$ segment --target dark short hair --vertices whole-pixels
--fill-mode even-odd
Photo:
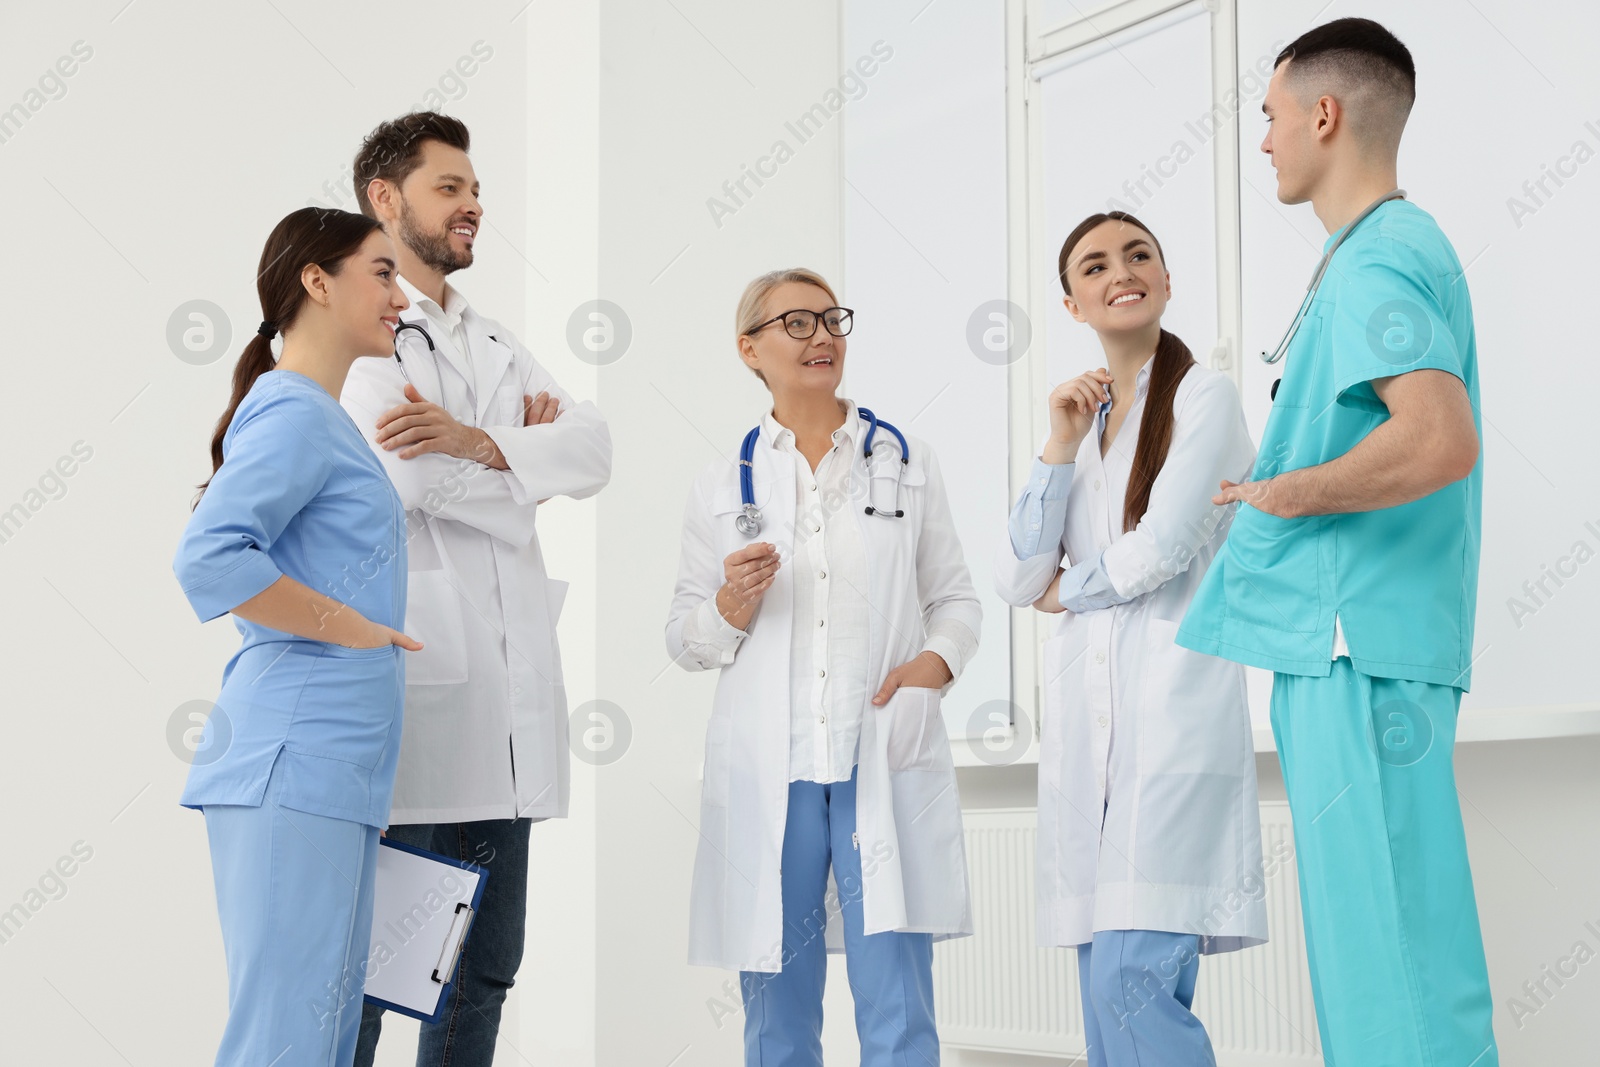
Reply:
[[[1277,56],[1274,68],[1293,58],[1297,69],[1337,71],[1357,84],[1383,83],[1402,99],[1407,108],[1415,101],[1416,73],[1413,58],[1406,46],[1385,27],[1370,19],[1346,17],[1315,27],[1285,47]]]
[[[470,151],[470,137],[467,127],[458,119],[435,112],[414,112],[393,120],[384,122],[368,134],[356,156],[353,166],[353,186],[361,212],[370,217],[377,217],[367,195],[367,187],[373,179],[383,179],[399,184],[421,165],[422,144],[430,139],[464,151]]]

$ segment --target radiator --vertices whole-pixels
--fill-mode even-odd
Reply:
[[[1007,809],[964,812],[976,936],[939,943],[935,969],[936,1009],[942,1044],[950,1048],[1038,1055],[1080,1056],[1085,1046],[1074,950],[1036,947],[1034,907],[1035,810]],[[1220,1067],[1285,1067],[1320,1063],[1314,1007],[1306,961],[1287,803],[1271,802],[1261,804],[1263,850],[1269,858],[1266,896],[1270,940],[1264,946],[1202,958],[1194,1008],[1210,1035]],[[1289,861],[1271,863],[1275,855]]]

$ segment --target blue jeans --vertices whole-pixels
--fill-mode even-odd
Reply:
[[[395,841],[482,866],[490,872],[446,1010],[439,1023],[421,1025],[417,1059],[417,1067],[492,1067],[503,1003],[522,959],[525,930],[530,828],[533,820],[521,818],[460,823],[399,825],[388,827],[388,836]],[[354,1067],[372,1067],[381,1028],[383,1009],[364,1004]]]

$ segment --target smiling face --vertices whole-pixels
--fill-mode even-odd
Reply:
[[[383,231],[377,229],[365,238],[358,250],[345,259],[337,276],[318,271],[327,296],[327,307],[333,314],[333,323],[345,349],[359,356],[388,356],[394,352],[394,333],[400,314],[410,303],[398,283],[394,244]]]
[[[479,185],[467,153],[437,140],[426,140],[421,147],[421,163],[400,185],[399,210],[396,222],[399,239],[428,267],[445,275],[470,266],[483,209],[478,200]]]
[[[827,291],[817,286],[800,282],[785,282],[772,290],[765,298],[761,322],[792,310],[808,310],[819,315],[814,335],[800,340],[788,335],[782,322],[773,322],[752,335],[742,335],[737,339],[741,358],[762,375],[775,398],[801,393],[819,392],[834,396],[841,382],[847,338],[833,336],[822,323],[820,314],[836,304]]]
[[[1069,253],[1064,277],[1070,288],[1063,302],[1074,318],[1102,334],[1144,330],[1159,322],[1171,295],[1170,280],[1152,236],[1140,228],[1118,219],[1104,221],[1086,233]]]

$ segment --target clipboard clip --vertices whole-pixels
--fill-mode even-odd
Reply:
[[[441,985],[448,984],[458,964],[463,945],[474,916],[474,910],[466,901],[457,903],[451,926],[441,947],[441,953],[431,977],[433,982]]]

